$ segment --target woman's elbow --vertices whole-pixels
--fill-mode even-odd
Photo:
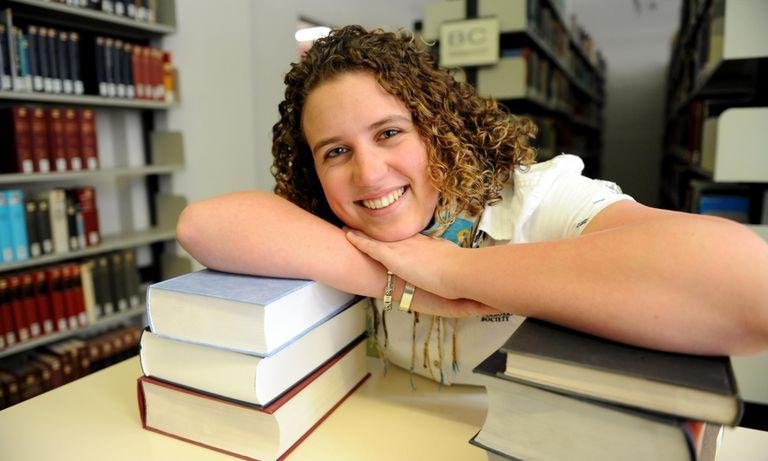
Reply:
[[[203,214],[200,209],[201,207],[199,203],[193,203],[184,208],[178,219],[176,227],[176,238],[180,245],[189,253],[194,256],[196,252],[196,242],[200,242],[203,229],[202,225],[205,221],[201,218]]]

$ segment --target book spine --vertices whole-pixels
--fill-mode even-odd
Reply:
[[[26,230],[26,211],[24,207],[24,199],[22,190],[15,189],[5,191],[9,217],[11,239],[14,251],[14,261],[23,261],[29,259],[28,248],[29,245]]]
[[[25,36],[20,28],[14,26],[14,32],[18,49],[19,61],[20,77],[22,84],[22,91],[32,91],[32,78],[29,67],[29,54],[28,43]]]
[[[96,266],[94,272],[94,282],[96,294],[96,301],[102,310],[102,315],[107,316],[114,314],[116,312],[115,305],[113,301],[114,297],[112,293],[112,287],[110,282],[109,259],[105,256],[101,256],[96,261]]]
[[[95,40],[95,58],[94,58],[96,65],[96,79],[98,87],[98,92],[100,96],[108,96],[106,69],[106,64],[105,41],[104,37],[97,36]]]
[[[67,219],[68,241],[68,245],[69,251],[76,251],[80,248],[77,221],[77,204],[76,199],[70,190],[65,191],[66,197],[66,213]]]
[[[36,199],[37,210],[36,219],[36,226],[38,233],[41,246],[41,250],[42,254],[47,255],[52,254],[54,250],[50,222],[49,199],[45,196],[38,196]]]
[[[132,44],[126,42],[123,47],[121,67],[123,74],[122,79],[125,85],[126,97],[131,99],[136,98],[134,86],[132,56],[133,56]]]
[[[19,275],[14,274],[8,277],[8,287],[10,295],[10,302],[12,310],[14,325],[16,336],[19,342],[23,342],[29,340],[29,326],[25,312],[25,308],[21,294],[21,281]]]
[[[107,37],[104,42],[104,53],[105,71],[107,86],[107,96],[112,97],[117,97],[117,83],[114,78],[115,73],[114,52],[113,54],[114,46],[114,39]]]
[[[35,301],[34,292],[33,277],[32,273],[26,272],[20,275],[21,282],[20,291],[22,302],[24,306],[24,310],[28,325],[30,337],[32,338],[40,336],[42,334],[42,330]]]
[[[57,46],[58,52],[58,61],[62,83],[63,92],[67,94],[74,94],[74,87],[72,78],[69,54],[69,33],[65,31],[58,31],[58,38]]]
[[[80,275],[84,306],[88,323],[92,324],[100,318],[101,314],[96,303],[95,296],[95,292],[93,276],[94,262],[92,261],[86,261],[80,264]]]
[[[49,149],[51,168],[53,171],[62,172],[67,171],[67,154],[65,138],[64,122],[61,109],[57,108],[53,108],[46,111],[48,133]]]
[[[34,172],[34,163],[32,155],[31,124],[31,116],[30,111],[27,107],[15,106],[10,108],[11,114],[11,122],[13,129],[13,138],[12,143],[15,154],[8,159],[11,163],[6,168],[11,172],[26,173],[30,173]]]
[[[33,273],[34,281],[34,292],[35,302],[43,334],[51,334],[55,329],[53,314],[52,314],[46,274],[44,270],[38,270]]]
[[[29,57],[29,66],[32,77],[32,89],[37,92],[41,92],[44,91],[44,83],[43,76],[41,71],[39,49],[38,43],[39,39],[37,26],[29,25],[27,28],[27,37]]]
[[[12,10],[7,8],[0,13],[0,18],[3,22],[5,34],[5,44],[8,51],[8,69],[10,78],[11,88],[16,91],[21,90],[21,82],[18,76],[19,71],[18,52],[14,31]]]
[[[0,262],[13,262],[14,258],[13,243],[11,237],[10,216],[6,196],[3,190],[0,190]]]
[[[142,302],[142,294],[140,284],[140,280],[134,252],[133,250],[125,250],[123,253],[124,276],[125,278],[124,283],[127,289],[129,304],[131,308],[138,307]]]
[[[72,279],[71,283],[73,296],[75,303],[78,324],[82,327],[86,326],[89,324],[85,301],[80,269],[80,264],[71,264],[71,275]]]
[[[47,40],[48,33],[48,29],[44,27],[39,27],[36,43],[38,59],[38,64],[40,69],[40,73],[43,81],[43,91],[48,93],[53,92],[53,83],[51,74]]]
[[[65,316],[68,329],[74,329],[78,328],[78,321],[77,304],[74,298],[74,293],[72,283],[71,265],[66,264],[60,267],[61,273],[61,282]]]
[[[135,44],[132,47],[131,64],[135,98],[144,99],[144,84],[141,73],[142,46]]]
[[[99,168],[98,153],[98,148],[95,118],[95,112],[91,109],[82,109],[80,112],[80,130],[82,162],[85,169],[91,170],[95,170]]]
[[[69,33],[69,38],[68,42],[69,46],[68,53],[69,65],[74,93],[81,96],[84,92],[84,84],[81,73],[80,50],[80,41],[79,34],[73,31]]]
[[[5,277],[0,277],[0,335],[2,344],[6,347],[13,346],[17,341],[15,333],[15,329],[13,319],[13,314],[10,299],[10,293],[8,285],[8,279]]]
[[[0,23],[0,90],[8,91],[13,89],[10,71],[10,65],[7,42],[7,37],[4,23]]]
[[[145,46],[141,50],[140,71],[142,75],[142,79],[144,86],[144,99],[152,99],[153,97],[151,77],[151,52],[150,48]]]
[[[80,126],[78,110],[71,108],[66,108],[63,115],[64,139],[67,163],[68,169],[74,171],[82,171]]]
[[[47,31],[47,49],[49,68],[49,73],[51,77],[52,87],[52,92],[57,93],[61,93],[63,90],[63,84],[58,61],[58,50],[57,30],[50,27]]]
[[[50,301],[52,318],[56,331],[68,331],[68,325],[66,311],[66,305],[64,299],[61,270],[58,266],[47,269],[46,276]]]
[[[122,255],[120,252],[114,252],[110,257],[109,275],[110,283],[112,287],[113,299],[114,304],[119,312],[126,311],[129,307],[129,302],[126,287],[124,281]]]
[[[101,243],[100,228],[96,204],[95,191],[94,187],[82,187],[77,190],[77,198],[82,212],[85,229],[86,240],[87,246],[94,246]]]
[[[124,60],[122,56],[124,48],[122,40],[116,39],[113,42],[113,46],[111,52],[112,57],[113,71],[112,77],[116,85],[116,94],[118,98],[126,98],[126,87],[122,77],[124,73],[122,69]]]
[[[31,143],[32,157],[34,165],[34,171],[44,173],[50,172],[50,159],[48,133],[47,118],[44,109],[38,107],[31,110],[31,119],[30,123],[31,133]]]
[[[65,192],[61,189],[53,189],[48,193],[50,217],[50,225],[53,243],[54,253],[58,254],[67,253],[69,250],[66,202]]]
[[[29,245],[28,249],[30,258],[36,258],[42,255],[42,247],[39,230],[37,224],[37,201],[33,198],[27,198],[24,203],[25,211],[25,217],[28,241]]]

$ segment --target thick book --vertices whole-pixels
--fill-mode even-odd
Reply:
[[[29,259],[29,243],[27,234],[26,217],[26,210],[24,204],[24,195],[21,189],[4,190],[8,216],[10,236],[14,254],[14,261],[21,261]]]
[[[24,203],[26,227],[28,242],[28,250],[30,258],[36,258],[42,255],[42,246],[40,237],[40,233],[37,226],[37,201],[33,198],[27,198]]]
[[[264,357],[248,354],[166,338],[147,331],[142,335],[140,355],[142,368],[145,375],[167,381],[202,392],[256,405],[267,405],[348,345],[365,333],[365,310],[370,301],[366,297],[334,316],[272,355]]]
[[[509,459],[544,459],[637,460],[661,459],[668,460],[696,460],[701,452],[704,442],[704,423],[607,404],[524,384],[504,375],[505,359],[503,353],[495,353],[473,370],[482,376],[488,397],[488,410],[484,424],[471,443]]]
[[[9,207],[7,201],[4,191],[0,189],[0,263],[9,263],[14,261],[14,249],[11,234],[11,228]]]
[[[48,138],[48,127],[46,114],[44,108],[31,108],[31,117],[30,121],[31,133],[31,148],[34,172],[47,173],[51,170],[50,163],[50,153],[49,148],[50,144]]]
[[[81,132],[79,110],[72,108],[67,108],[63,110],[64,144],[68,170],[75,171],[81,171],[83,167],[81,152]]]
[[[31,113],[27,107],[18,106],[0,109],[0,137],[3,141],[0,145],[0,172],[7,173],[34,173],[34,163],[32,153],[31,124]]]
[[[48,136],[50,165],[52,171],[63,172],[68,170],[67,161],[67,148],[65,140],[65,134],[63,114],[63,110],[58,108],[46,109]]]
[[[506,354],[506,375],[529,384],[575,394],[585,397],[692,419],[727,425],[736,425],[740,419],[742,406],[729,357],[699,356],[651,350],[610,341],[538,320],[528,318],[513,334],[500,350]]]
[[[208,270],[202,270],[151,285],[148,289],[148,318],[152,332],[168,337],[255,354],[269,355],[337,313],[353,300],[356,296],[313,281],[241,275]]]
[[[192,391],[147,377],[140,377],[137,382],[139,407],[143,428],[221,452],[248,459],[267,461],[282,459],[328,416],[336,408],[368,377],[365,347],[365,342],[361,340],[356,345],[337,356],[267,407],[261,408],[243,404]]]
[[[95,188],[88,186],[74,189],[75,194],[81,211],[84,228],[84,243],[88,246],[94,246],[101,243],[101,237],[98,213],[96,206]]]
[[[82,109],[79,114],[80,132],[80,152],[83,169],[94,170],[98,169],[98,147],[96,129],[95,112],[91,109]]]

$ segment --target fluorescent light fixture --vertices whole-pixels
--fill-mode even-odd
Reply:
[[[309,41],[313,41],[317,39],[326,36],[332,30],[328,27],[322,26],[318,26],[314,27],[303,28],[296,31],[295,35],[295,39],[300,42]]]

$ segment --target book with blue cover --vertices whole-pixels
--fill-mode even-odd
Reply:
[[[263,356],[271,355],[316,326],[339,312],[356,299],[356,296],[313,281],[233,274],[206,269],[177,277],[151,285],[147,293],[148,314],[151,331],[159,335],[180,340]]]
[[[8,214],[10,237],[15,261],[21,261],[29,259],[27,231],[26,224],[26,210],[24,204],[24,196],[22,191],[17,189],[5,191],[6,206],[8,207]]]

